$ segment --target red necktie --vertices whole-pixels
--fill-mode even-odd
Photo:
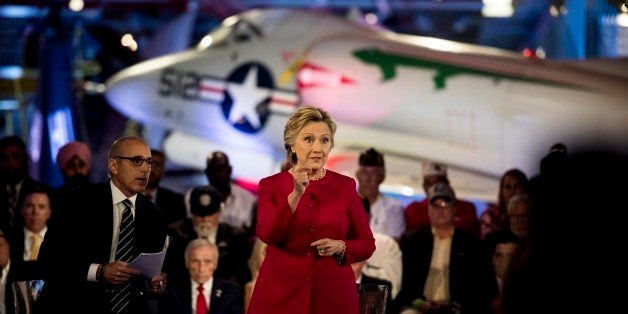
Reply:
[[[204,293],[203,285],[199,285],[197,289],[198,289],[198,295],[196,303],[196,314],[207,314],[207,303],[203,291]]]

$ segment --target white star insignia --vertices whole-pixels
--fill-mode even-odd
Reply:
[[[243,83],[236,83],[230,82],[227,87],[228,90],[233,100],[233,104],[228,119],[232,124],[239,123],[243,123],[245,118],[256,129],[261,126],[259,116],[256,110],[256,106],[270,96],[270,90],[265,88],[261,88],[257,86],[257,67],[252,67],[248,73]]]

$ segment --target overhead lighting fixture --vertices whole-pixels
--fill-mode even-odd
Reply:
[[[2,5],[0,8],[0,17],[7,18],[28,18],[32,17],[41,16],[43,11],[42,9],[38,9],[33,7],[16,5]]]
[[[509,17],[513,15],[514,11],[512,0],[483,0],[482,15],[485,17],[502,18]]]
[[[69,9],[75,12],[79,12],[83,10],[85,4],[83,0],[70,0],[68,4]]]
[[[132,51],[136,51],[138,47],[138,45],[133,36],[134,35],[128,34],[126,34],[122,36],[121,40],[121,44],[125,47],[129,48]]]
[[[22,77],[24,72],[22,66],[12,65],[10,66],[0,66],[0,78],[5,79],[13,80],[14,79],[18,79]]]
[[[366,21],[368,24],[373,25],[377,24],[379,19],[378,19],[377,15],[376,15],[372,13],[369,13],[364,16],[365,21]]]

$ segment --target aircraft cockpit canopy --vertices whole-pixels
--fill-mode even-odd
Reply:
[[[225,47],[233,43],[240,43],[249,41],[255,39],[259,39],[264,36],[259,28],[245,19],[235,19],[230,23],[223,23],[205,36],[202,39],[198,45],[198,48],[202,50],[211,47]]]

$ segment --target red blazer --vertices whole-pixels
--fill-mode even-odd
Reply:
[[[249,306],[249,314],[271,313],[275,314],[288,313],[319,313],[323,314],[338,313],[357,314],[359,310],[359,300],[351,263],[368,259],[375,249],[374,239],[368,223],[367,216],[357,193],[355,181],[351,178],[328,170],[326,176],[317,181],[311,181],[304,194],[301,198],[294,213],[290,209],[286,198],[293,189],[293,177],[285,171],[263,179],[259,183],[257,236],[268,245],[266,253]],[[310,243],[323,238],[337,239],[346,241],[346,261],[340,266],[334,257],[320,257]]]

